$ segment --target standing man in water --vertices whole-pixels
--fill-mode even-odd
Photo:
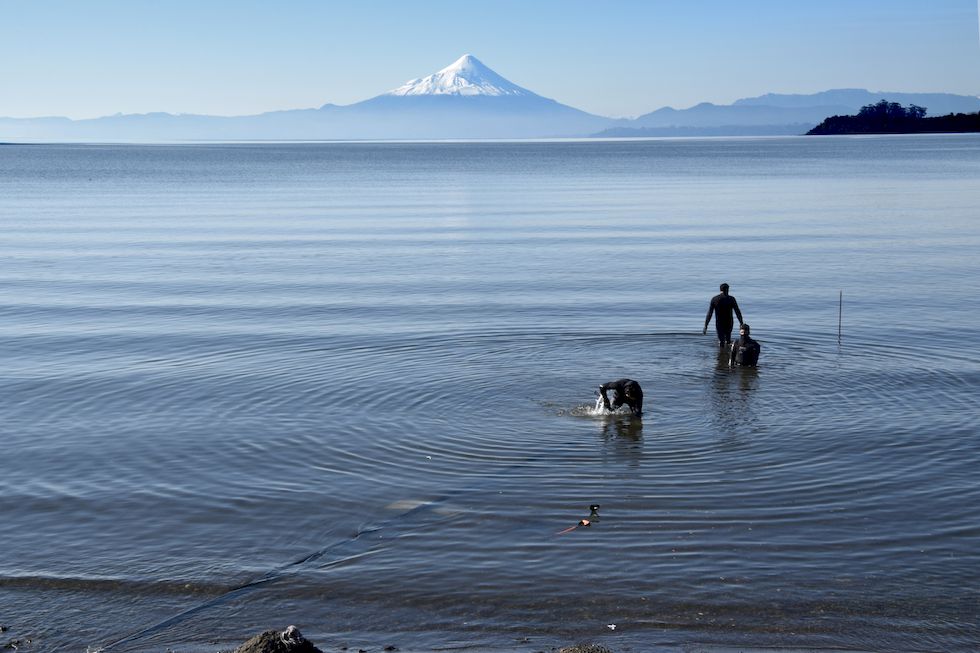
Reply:
[[[708,325],[714,313],[715,319],[715,325],[720,349],[730,345],[733,326],[733,310],[738,319],[740,325],[743,324],[743,318],[735,298],[729,294],[729,287],[728,283],[721,283],[720,288],[721,293],[711,298],[704,325],[703,334],[707,333]]]

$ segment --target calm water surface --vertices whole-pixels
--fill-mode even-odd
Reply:
[[[724,651],[768,647],[890,651],[973,651],[980,647],[980,331],[976,288],[980,271],[980,140],[974,136],[667,140],[631,142],[0,147],[0,519],[0,622],[9,628],[0,641],[32,639],[32,651],[228,651],[261,629],[296,624],[323,649],[397,647],[403,652],[464,647],[529,652],[593,640],[619,651]],[[708,299],[727,280],[764,350],[758,370],[729,371],[702,327]],[[591,414],[597,384],[624,376],[640,380],[647,396],[644,419]],[[587,515],[591,503],[602,504],[595,524],[558,535]]]

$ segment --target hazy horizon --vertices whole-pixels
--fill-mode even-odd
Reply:
[[[18,26],[0,44],[0,58],[19,62],[0,73],[6,93],[0,101],[0,116],[15,118],[56,116],[80,119],[123,114],[156,113],[244,116],[273,111],[357,103],[439,70],[469,51],[505,78],[536,93],[593,114],[610,117],[633,117],[667,106],[682,109],[704,102],[723,104],[768,93],[805,94],[844,88],[915,93],[980,94],[978,4],[972,0],[943,0],[932,4],[871,0],[855,5],[842,1],[785,4],[762,0],[736,5],[714,0],[683,7],[665,2],[618,2],[600,6],[585,2],[495,3],[493,7],[438,1],[423,4],[425,11],[387,1],[365,6],[347,2],[291,2],[274,7],[217,1],[200,6],[181,0],[161,6],[101,0],[80,5],[62,0],[41,0],[33,3],[1,2],[8,24]]]

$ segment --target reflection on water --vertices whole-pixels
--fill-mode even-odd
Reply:
[[[731,447],[737,446],[742,439],[752,434],[759,426],[754,396],[760,382],[760,367],[730,367],[728,350],[720,350],[718,355],[714,371],[711,378],[711,406],[717,432],[721,434],[725,445]],[[765,363],[760,360],[760,366]]]
[[[634,416],[615,415],[599,418],[600,432],[603,445],[602,450],[603,456],[617,461],[624,462],[628,465],[635,468],[641,464],[643,457],[643,420]]]
[[[635,442],[639,442],[641,438],[643,430],[643,423],[642,418],[638,418],[634,416],[621,416],[620,415],[600,419],[602,437],[604,441],[608,441],[613,438]]]

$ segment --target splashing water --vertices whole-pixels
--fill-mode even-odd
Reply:
[[[593,408],[588,411],[590,415],[597,416],[613,415],[616,411],[612,409],[606,409],[603,403],[602,395],[597,395],[595,404]]]

